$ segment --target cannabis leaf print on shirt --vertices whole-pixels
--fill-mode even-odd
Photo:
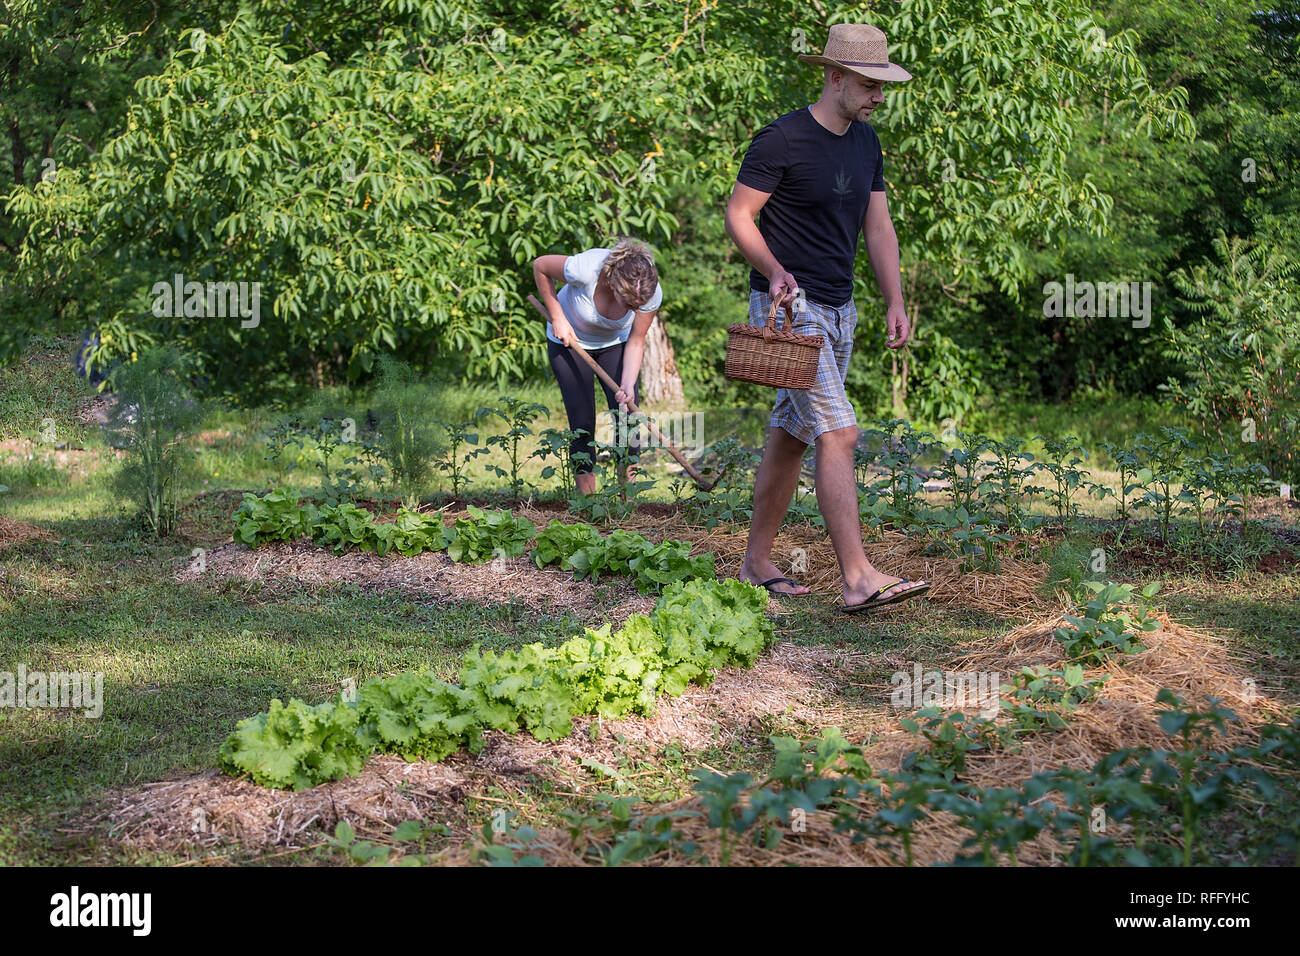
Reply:
[[[851,176],[847,174],[842,166],[837,175],[834,189],[834,193],[839,197],[841,208],[846,197],[850,195]]]

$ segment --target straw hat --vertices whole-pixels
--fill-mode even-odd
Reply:
[[[886,36],[880,29],[864,24],[837,24],[830,27],[828,39],[822,55],[800,55],[797,59],[806,63],[843,69],[873,80],[899,82],[912,78],[912,74],[900,66],[889,62]]]

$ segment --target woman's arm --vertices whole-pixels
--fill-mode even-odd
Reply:
[[[563,312],[555,292],[555,282],[565,282],[564,267],[567,256],[555,254],[536,257],[533,262],[534,277],[540,300],[550,319],[552,331],[556,338],[568,347],[574,339],[574,332]]]
[[[620,388],[616,394],[616,400],[622,405],[633,399],[642,362],[646,335],[659,310],[651,312],[637,312],[630,334],[625,346],[623,361],[623,369]]]

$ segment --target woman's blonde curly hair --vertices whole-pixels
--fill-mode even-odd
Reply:
[[[601,277],[605,278],[611,289],[624,301],[643,304],[649,301],[654,294],[658,281],[658,273],[649,248],[645,243],[631,238],[622,238],[612,248],[601,269]]]

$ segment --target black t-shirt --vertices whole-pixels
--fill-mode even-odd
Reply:
[[[884,191],[882,150],[878,136],[869,123],[852,122],[844,135],[836,135],[821,125],[807,108],[785,114],[758,132],[749,147],[737,177],[739,183],[771,195],[759,214],[759,230],[775,257],[794,277],[808,298],[835,307],[852,298],[853,266],[871,191]],[[749,287],[768,292],[768,278],[752,269]]]

